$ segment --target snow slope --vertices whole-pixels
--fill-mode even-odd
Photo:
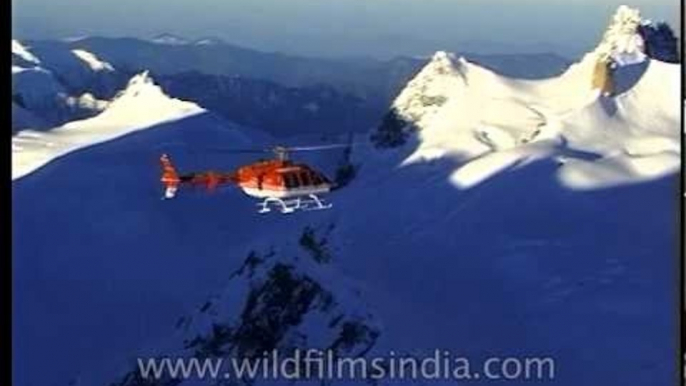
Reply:
[[[40,60],[18,41],[13,39],[12,42],[12,55],[16,56],[27,63],[31,64],[36,65],[40,64]]]
[[[114,71],[114,67],[110,64],[101,60],[96,55],[84,50],[76,49],[71,51],[80,59],[85,63],[94,71]]]
[[[591,188],[622,183],[629,183],[677,173],[681,166],[680,143],[680,113],[673,107],[680,98],[680,66],[651,60],[638,82],[627,92],[614,98],[604,98],[581,111],[572,115],[565,121],[567,136],[572,143],[577,143],[588,151],[596,151],[605,156],[595,161],[574,160],[566,164],[560,175],[562,182],[571,187],[578,188]],[[574,139],[573,133],[582,134]],[[593,132],[591,128],[603,128]],[[621,76],[621,70],[616,75]]]
[[[536,142],[536,155],[541,147],[547,147],[546,154],[565,164],[558,173],[563,184],[576,189],[585,189],[662,177],[676,172],[680,166],[680,117],[678,108],[681,66],[648,58],[643,52],[644,47],[638,30],[641,20],[637,11],[621,6],[598,47],[558,77],[536,81],[511,80],[447,52],[438,52],[408,85],[394,102],[390,114],[398,119],[400,123],[380,127],[380,131],[388,134],[394,131],[401,137],[417,133],[419,143],[416,150],[403,163],[408,164],[451,154],[464,160],[479,160],[476,164],[465,165],[467,171],[458,170],[453,178],[456,183],[467,186],[482,180],[528,156],[527,146]],[[477,165],[483,165],[484,171],[480,179]],[[582,156],[569,155],[578,150]]]
[[[552,152],[567,160],[565,150],[580,150],[597,155],[594,160],[583,159],[565,165],[561,171],[562,181],[576,188],[590,188],[610,183],[630,182],[675,173],[680,166],[679,112],[675,107],[679,97],[680,66],[652,60],[618,68],[614,74],[614,83],[628,90],[614,97],[603,96],[591,86],[591,71],[584,71],[583,67],[591,67],[588,58],[560,78],[525,84],[510,81],[461,59],[452,59],[446,54],[440,53],[395,101],[394,110],[417,130],[420,141],[418,148],[405,162],[419,161],[450,153],[469,159],[494,155],[501,151],[536,142],[546,142]],[[602,178],[594,184],[591,178],[578,177],[585,182],[569,176],[578,172],[577,167],[604,170],[607,162],[614,163],[619,158],[629,163],[613,178]],[[515,160],[510,159],[500,166],[505,167]],[[442,101],[438,104],[426,103],[433,100]]]
[[[176,120],[193,115],[203,113],[203,109],[194,104],[169,98],[163,92],[145,72],[131,79],[127,88],[120,93],[100,115],[89,119],[72,122],[49,132],[39,132],[31,130],[22,131],[12,137],[13,153],[13,180],[24,176],[58,157],[78,149],[113,139],[131,132],[168,121]]]

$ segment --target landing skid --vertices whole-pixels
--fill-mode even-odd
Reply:
[[[307,211],[314,210],[322,210],[331,208],[332,204],[323,202],[325,201],[314,194],[311,194],[306,197],[301,197],[290,199],[283,199],[272,197],[268,197],[256,205],[261,208],[257,213],[267,213],[276,210],[285,214],[292,213],[299,210]]]

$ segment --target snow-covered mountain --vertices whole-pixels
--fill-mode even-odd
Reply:
[[[47,132],[24,130],[12,137],[13,161],[13,179],[24,176],[58,157],[84,147],[110,140],[137,130],[165,122],[203,113],[205,110],[192,103],[169,98],[153,81],[145,72],[131,79],[127,87],[99,114],[93,118],[70,122],[63,126]]]
[[[255,160],[246,155],[203,153],[201,149],[221,145],[238,148],[265,144],[253,130],[233,126],[209,113],[187,114],[199,108],[169,99],[142,74],[99,116],[73,125],[75,134],[109,121],[128,128],[140,116],[139,126],[146,129],[67,153],[13,181],[14,308],[15,344],[15,385],[137,385],[146,384],[215,385],[217,379],[142,381],[135,370],[136,357],[251,355],[265,349],[332,348],[349,355],[386,356],[390,351],[423,357],[437,348],[472,358],[492,356],[554,356],[557,366],[555,385],[609,384],[668,385],[674,375],[676,278],[678,171],[680,164],[680,66],[642,55],[630,46],[604,42],[559,76],[536,80],[512,79],[454,54],[438,51],[397,96],[382,126],[356,138],[352,156],[356,178],[326,198],[335,205],[331,210],[270,216],[256,214],[253,200],[232,189],[212,194],[184,190],[174,201],[161,201],[157,157],[167,151],[181,170],[232,168]],[[330,163],[337,153],[297,155],[316,167]],[[24,157],[45,151],[39,146],[26,148]],[[50,371],[35,372],[34,362],[46,363]],[[639,41],[622,29],[622,43]],[[513,380],[507,384],[531,384],[532,380]],[[71,130],[53,131],[67,137]]]
[[[229,44],[218,38],[201,38],[196,40],[167,34],[150,39],[87,37],[73,42],[68,46],[72,49],[84,49],[106,59],[117,68],[137,72],[148,70],[157,75],[175,75],[181,73],[196,72],[201,74],[249,78],[274,82],[287,87],[310,87],[325,84],[333,87],[341,93],[350,93],[373,102],[382,102],[387,104],[414,73],[425,64],[426,58],[401,57],[388,60],[380,60],[369,58],[350,58],[332,59],[300,57],[277,53],[263,52]],[[518,77],[534,77],[549,76],[560,72],[570,63],[565,59],[551,53],[512,55],[465,53],[467,57],[506,74]],[[32,46],[49,46],[55,43],[50,41],[31,41]]]
[[[28,49],[39,61],[40,67],[52,73],[55,78],[70,94],[79,95],[88,92],[101,99],[110,99],[126,83],[122,78],[128,76],[127,72],[118,71],[116,67],[98,55],[81,47],[71,47],[70,44],[78,44],[79,40],[72,42],[57,41],[50,44],[34,43],[28,42]],[[16,64],[13,60],[13,65],[22,66],[21,62]],[[15,40],[13,44],[23,45]]]
[[[624,5],[619,7],[596,50],[597,54],[604,60],[612,59],[613,61],[626,64],[642,60],[646,55],[664,62],[678,62],[679,60],[676,37],[670,27],[665,23],[656,23],[642,18],[639,10]]]
[[[344,60],[298,57],[284,54],[263,52],[225,43],[218,39],[208,38],[201,38],[196,41],[166,34],[161,37],[151,39],[88,37],[69,44],[70,49],[84,49],[106,59],[117,68],[136,72],[148,70],[157,75],[170,75],[188,72],[197,72],[210,75],[235,76],[270,81],[289,87],[305,87],[323,84],[331,85],[340,92],[353,93],[359,96],[382,95],[396,90],[388,90],[388,77],[379,77],[385,74],[386,63],[374,61]],[[29,41],[34,46],[55,46],[55,41]]]
[[[620,6],[597,48],[558,77],[534,81],[507,79],[455,55],[444,52],[437,53],[400,94],[372,138],[378,148],[402,146],[417,133],[419,147],[409,159],[413,160],[439,157],[450,152],[465,158],[489,157],[493,152],[502,158],[504,168],[522,156],[518,148],[547,143],[551,152],[582,150],[595,155],[594,160],[576,159],[566,164],[561,176],[568,183],[576,187],[653,177],[675,172],[680,167],[679,134],[680,116],[673,106],[679,95],[680,66],[649,58],[646,54],[649,45],[643,42],[639,26],[646,26],[637,10]],[[467,171],[456,174],[470,180],[476,177]],[[506,157],[501,156],[500,151],[512,152]],[[566,162],[568,156],[559,154]],[[485,165],[492,160],[481,160]]]
[[[265,53],[231,45],[217,38],[188,39],[168,34],[164,34],[148,40],[87,37],[56,41],[28,41],[31,51],[39,57],[58,83],[73,97],[88,93],[103,101],[110,100],[134,74],[150,70],[173,96],[191,100],[233,121],[266,129],[279,136],[286,130],[304,133],[320,130],[334,133],[366,131],[376,123],[388,105],[404,85],[429,59],[402,57],[384,61],[366,58],[332,59],[303,58],[274,53]],[[491,55],[465,54],[470,58],[487,67],[507,75],[524,78],[537,78],[559,74],[569,63],[555,54]],[[45,119],[54,126],[75,118],[88,117],[92,112],[79,115],[62,114],[58,119]],[[39,116],[61,110],[53,106],[33,113]],[[238,102],[241,108],[232,108]]]
[[[96,55],[81,49],[50,49],[46,50],[27,47],[17,40],[12,40],[12,83],[13,109],[21,108],[22,114],[13,115],[13,132],[25,129],[42,129],[51,128],[73,120],[90,117],[102,111],[116,91],[123,85],[122,76],[111,64],[101,60]],[[25,119],[26,112],[38,119]]]
[[[279,250],[251,251],[240,268],[230,275],[226,290],[211,297],[192,315],[179,319],[175,325],[174,340],[162,353],[178,358],[234,356],[248,358],[259,358],[263,353],[278,350],[285,353],[305,347],[330,351],[341,357],[356,357],[364,355],[374,347],[381,327],[354,284],[343,279],[340,273],[327,266],[331,259],[337,256],[332,241],[326,238],[332,227],[322,226],[324,232],[317,233],[311,228],[304,229],[300,239],[279,246]],[[114,385],[129,386],[144,382],[136,362]],[[152,356],[160,354],[160,346],[147,352]],[[175,382],[172,378],[158,382]]]
[[[192,101],[234,122],[266,130],[276,135],[309,133],[320,131],[324,134],[368,130],[382,113],[387,104],[338,91],[334,86],[323,84],[298,87],[288,87],[266,80],[232,76],[203,74],[198,72],[182,72],[165,75],[157,71],[154,76],[172,96]],[[32,42],[31,51],[41,58],[42,68],[35,64],[30,68],[33,72],[19,73],[28,69],[18,65],[29,63],[19,55],[14,55],[14,91],[16,104],[42,118],[46,128],[51,128],[72,120],[91,116],[99,112],[114,95],[125,86],[130,76],[148,69],[143,67],[137,73],[125,65],[114,65],[110,60],[95,54],[85,47],[88,37],[73,41],[45,42]],[[201,46],[201,50],[219,49],[226,45],[217,39],[207,38],[187,46]],[[174,59],[174,49],[187,44],[175,44],[171,51],[167,51],[169,44],[162,42],[155,45],[168,56],[165,61]],[[15,121],[14,130],[40,128],[23,125],[28,121],[19,119]],[[132,45],[127,52],[134,59],[145,54],[135,51],[136,45]],[[32,54],[23,45],[21,53]],[[97,100],[95,104],[87,103],[93,98]],[[88,109],[91,105],[100,109]],[[23,102],[30,97],[29,103]],[[35,88],[32,83],[39,83]]]

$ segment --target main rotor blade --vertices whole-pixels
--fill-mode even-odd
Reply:
[[[291,147],[278,145],[267,148],[259,149],[255,148],[251,149],[231,148],[212,147],[208,148],[206,147],[191,150],[192,152],[199,153],[222,153],[245,154],[258,154],[271,153],[288,152],[311,151],[315,151],[340,148],[351,148],[355,143],[342,143],[340,144],[331,144],[307,146],[295,146]]]
[[[310,151],[323,150],[339,148],[345,148],[350,147],[353,145],[351,144],[330,144],[330,145],[308,146],[302,146],[286,147],[284,148],[288,151]]]
[[[207,152],[216,153],[224,153],[245,154],[261,154],[268,153],[272,152],[272,149],[242,149],[220,148],[202,148],[200,149],[194,149],[193,152],[200,152],[209,153]]]

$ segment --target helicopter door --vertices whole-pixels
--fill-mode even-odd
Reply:
[[[312,182],[310,178],[310,174],[306,172],[302,172],[298,175],[300,176],[300,180],[302,184],[302,186],[311,186],[312,184]]]
[[[260,173],[257,177],[257,182],[258,188],[259,190],[263,190],[264,177],[264,173]]]
[[[293,189],[298,188],[300,184],[298,180],[296,175],[293,173],[288,173],[284,175],[284,178],[286,189]]]

